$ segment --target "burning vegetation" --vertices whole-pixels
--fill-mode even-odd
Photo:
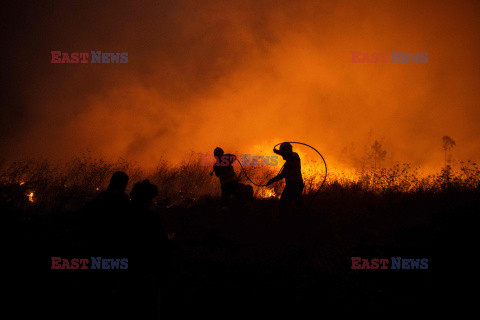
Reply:
[[[1,201],[17,207],[28,207],[33,205],[46,210],[53,209],[62,211],[79,208],[87,201],[106,188],[111,174],[117,170],[126,171],[131,178],[129,186],[143,179],[148,179],[159,187],[159,195],[156,201],[159,205],[172,206],[188,206],[207,198],[218,198],[221,192],[217,179],[209,175],[211,168],[201,165],[201,154],[192,154],[179,165],[174,165],[162,160],[155,169],[145,170],[135,163],[123,159],[113,162],[91,157],[77,158],[62,166],[46,162],[18,161],[3,165],[0,172]],[[480,169],[477,163],[469,161],[452,164],[448,163],[437,173],[426,173],[408,164],[394,164],[388,167],[378,166],[379,160],[375,159],[375,165],[361,167],[354,170],[342,170],[330,169],[322,192],[331,192],[335,190],[361,190],[365,192],[381,194],[390,193],[440,192],[447,189],[455,189],[470,190],[479,188],[480,180]],[[306,159],[302,164],[302,173],[305,184],[304,195],[307,199],[318,195],[318,189],[323,179],[324,167],[316,161]],[[250,166],[244,168],[251,179],[259,183],[264,183],[277,174],[280,168],[269,166]],[[254,187],[254,197],[258,199],[278,199],[285,184],[281,183],[267,187]],[[250,184],[237,163],[234,167],[241,183]]]

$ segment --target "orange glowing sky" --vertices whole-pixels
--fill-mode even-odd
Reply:
[[[228,152],[254,153],[263,146],[269,153],[272,145],[282,141],[303,141],[317,147],[335,167],[350,167],[341,150],[353,144],[359,153],[366,143],[376,139],[382,141],[391,159],[423,166],[441,166],[443,162],[442,137],[448,135],[457,142],[452,155],[459,160],[479,160],[480,125],[479,87],[480,81],[480,1],[203,1],[117,2],[100,4],[88,1],[73,6],[66,3],[10,8],[10,20],[2,38],[7,45],[7,67],[2,73],[4,96],[1,112],[0,146],[3,158],[39,157],[63,160],[87,151],[110,158],[121,157],[135,160],[147,167],[152,166],[162,158],[176,162],[192,151],[211,153],[214,147],[221,146]],[[128,64],[50,64],[52,50],[71,52],[129,52]],[[351,51],[374,52],[428,52],[429,61],[425,63],[399,64],[391,63],[362,64],[352,63]]]

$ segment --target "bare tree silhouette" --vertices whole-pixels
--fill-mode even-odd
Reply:
[[[455,141],[448,136],[444,136],[442,139],[444,152],[444,164],[446,168],[447,162],[447,151],[451,149],[456,145]]]
[[[377,163],[378,164],[385,160],[387,151],[383,149],[382,144],[375,140],[371,147],[370,159],[373,160],[374,170],[376,171],[377,167]]]

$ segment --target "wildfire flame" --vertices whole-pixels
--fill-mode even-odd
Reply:
[[[27,194],[27,196],[29,199],[29,201],[33,203],[34,201],[34,192],[29,192],[31,193]]]
[[[259,191],[258,196],[262,198],[275,198],[277,196],[274,190],[267,189],[263,189]]]

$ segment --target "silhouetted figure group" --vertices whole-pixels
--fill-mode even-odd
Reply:
[[[125,192],[129,178],[124,172],[118,171],[112,175],[108,188],[85,205],[82,216],[86,233],[83,249],[86,255],[108,259],[128,259],[128,268],[124,270],[93,270],[88,284],[91,288],[90,307],[104,312],[96,315],[112,318],[131,315],[139,319],[156,319],[163,312],[162,308],[166,307],[165,301],[168,296],[171,254],[170,242],[160,218],[152,209],[153,202],[158,194],[157,187],[147,180],[134,184],[129,197]],[[292,203],[297,207],[304,208],[302,193],[303,183],[300,158],[289,143],[282,143],[279,150],[274,149],[275,153],[281,155],[286,162],[280,173],[274,178],[269,180],[268,185],[285,178],[286,184],[279,203],[280,211],[285,212]],[[253,197],[253,187],[239,183],[233,167],[236,156],[232,154],[225,154],[221,148],[215,148],[214,153],[216,161],[212,171],[219,178],[222,192],[222,205],[228,205],[232,200],[241,205]]]
[[[162,311],[163,304],[170,274],[169,267],[171,256],[170,243],[160,218],[152,209],[153,202],[158,193],[157,187],[146,180],[135,184],[129,197],[125,192],[129,177],[123,172],[118,171],[114,173],[107,189],[99,194],[84,207],[84,224],[87,234],[85,245],[85,254],[104,259],[128,259],[128,268],[124,270],[94,270],[89,278],[92,287],[91,308],[109,317],[131,315],[139,319],[156,319]]]
[[[299,155],[293,151],[292,145],[287,142],[280,144],[279,150],[274,148],[274,153],[279,154],[286,161],[282,170],[277,176],[268,181],[267,186],[272,184],[280,180],[285,179],[286,185],[282,193],[279,204],[279,211],[283,214],[289,211],[292,204],[297,209],[304,210],[305,208],[302,194],[304,186],[301,170],[301,161]],[[237,159],[235,155],[231,154],[225,154],[222,148],[217,147],[214,151],[216,161],[213,167],[213,171],[220,181],[222,193],[222,202],[225,206],[232,197],[243,203],[247,200],[253,198],[253,188],[249,185],[244,185],[238,182],[238,178],[234,171],[233,164]]]

